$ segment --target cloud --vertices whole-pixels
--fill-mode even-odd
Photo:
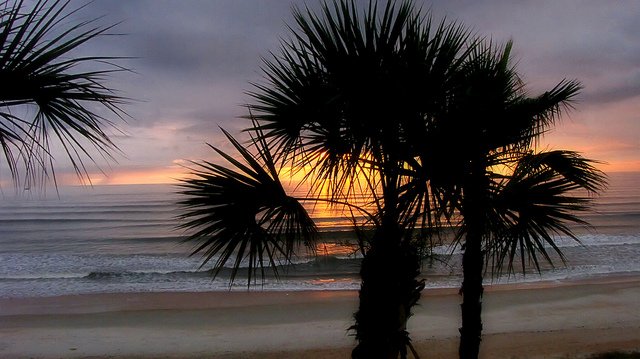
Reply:
[[[634,73],[630,73],[624,78],[620,78],[617,82],[607,81],[612,83],[607,85],[601,84],[594,84],[595,89],[586,92],[583,98],[583,101],[591,106],[596,105],[600,105],[605,103],[618,102],[629,99],[638,98],[640,101],[640,70],[638,70]]]
[[[220,0],[215,1],[197,0],[181,1],[159,0],[111,0],[92,2],[75,16],[85,19],[106,15],[100,22],[107,24],[123,21],[114,31],[127,35],[99,38],[84,49],[82,53],[136,57],[122,62],[138,73],[120,73],[108,83],[136,101],[126,108],[135,119],[122,127],[130,137],[116,140],[128,157],[121,162],[121,166],[136,165],[169,166],[176,158],[195,159],[211,156],[205,142],[225,146],[217,128],[218,124],[234,133],[247,126],[247,122],[238,118],[246,114],[242,104],[251,101],[244,93],[251,88],[250,82],[260,81],[260,57],[279,50],[279,39],[290,36],[284,23],[292,24],[291,5],[318,7],[321,1],[246,0],[242,1]],[[609,118],[617,124],[606,129],[606,137],[627,139],[634,127],[630,122],[639,120],[620,108],[640,95],[640,58],[639,23],[640,2],[629,0],[610,2],[595,1],[567,2],[548,0],[505,1],[439,0],[426,1],[417,1],[425,10],[431,8],[437,22],[444,16],[460,22],[480,35],[502,42],[513,39],[515,58],[532,94],[549,89],[564,78],[581,80],[585,87],[574,118],[583,127],[571,137],[598,138],[603,132],[603,126],[588,118],[606,116],[603,112],[590,112],[599,106],[607,105]]]

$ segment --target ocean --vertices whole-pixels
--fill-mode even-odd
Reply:
[[[206,265],[201,268],[202,259],[199,255],[189,256],[194,245],[180,242],[186,233],[176,229],[178,213],[176,187],[168,185],[120,185],[87,187],[60,187],[58,195],[50,193],[46,196],[22,194],[15,197],[6,188],[0,200],[0,297],[5,298],[50,296],[92,293],[206,291],[247,290],[247,279],[241,272],[233,284],[229,284],[229,273],[224,271],[216,278],[212,278]],[[640,173],[612,173],[608,190],[598,198],[593,212],[584,216],[594,227],[590,229],[577,229],[580,244],[567,238],[558,238],[558,242],[568,260],[564,265],[558,259],[555,266],[544,265],[541,273],[534,272],[486,276],[487,284],[529,281],[577,279],[614,274],[640,273]],[[270,276],[253,284],[249,290],[357,290],[360,284],[358,274],[360,258],[349,244],[349,221],[340,214],[316,208],[312,215],[323,233],[315,256],[300,252],[291,265],[281,269],[279,279]],[[433,255],[424,261],[422,275],[430,288],[457,287],[461,284],[460,251],[446,244],[434,248]]]

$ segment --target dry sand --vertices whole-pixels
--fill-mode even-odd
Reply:
[[[357,293],[349,291],[330,292],[263,292],[106,294],[0,300],[0,358],[239,358],[348,358],[354,342],[346,330],[351,324],[351,316],[357,305]],[[484,307],[484,334],[481,352],[482,358],[575,358],[591,353],[613,350],[640,350],[640,276],[629,275],[602,277],[570,282],[548,282],[489,286],[485,292]],[[425,290],[421,301],[409,323],[409,330],[419,353],[425,358],[456,358],[460,298],[454,289]]]

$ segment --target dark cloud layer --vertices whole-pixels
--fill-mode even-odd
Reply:
[[[177,159],[196,159],[209,154],[204,142],[219,142],[218,124],[236,132],[247,124],[238,118],[245,114],[242,105],[250,100],[244,92],[251,89],[250,82],[260,81],[260,57],[278,50],[280,38],[289,36],[285,23],[292,24],[291,7],[306,3],[281,0],[260,1],[256,0],[234,1],[105,0],[92,2],[82,11],[81,16],[92,17],[105,15],[104,23],[123,21],[115,30],[128,35],[98,39],[85,51],[137,57],[124,63],[137,73],[118,76],[111,82],[128,96],[139,101],[128,107],[134,119],[124,128],[131,136],[122,143],[128,157],[121,166],[167,166]],[[439,0],[432,2],[419,2],[424,10],[431,9],[436,20],[444,17],[461,22],[477,33],[500,42],[513,39],[518,65],[533,93],[549,88],[564,78],[578,79],[586,86],[580,102],[587,107],[602,103],[613,104],[640,97],[640,22],[636,19],[640,11],[640,2],[632,0],[608,2],[594,0],[577,2],[548,0],[510,1]],[[316,9],[321,1],[307,0],[308,5]],[[598,132],[597,123],[585,131]]]

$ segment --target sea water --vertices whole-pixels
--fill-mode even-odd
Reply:
[[[90,293],[247,290],[247,277],[245,271],[240,270],[233,285],[229,280],[230,271],[224,270],[214,279],[199,254],[191,256],[193,244],[181,242],[187,233],[177,229],[179,213],[177,187],[168,185],[131,185],[124,186],[61,187],[58,194],[8,194],[6,189],[0,201],[0,297],[48,296]],[[543,264],[541,274],[530,269],[524,274],[517,272],[486,276],[487,283],[572,279],[613,274],[640,273],[640,173],[615,173],[610,175],[610,188],[597,199],[594,211],[582,217],[594,225],[592,229],[576,229],[580,243],[568,238],[558,237],[557,241],[566,257],[566,264],[555,257],[555,266]],[[326,290],[359,289],[358,273],[361,257],[355,250],[348,218],[338,212],[315,209],[311,213],[323,233],[314,255],[301,251],[292,264],[281,268],[279,278],[269,275],[253,283],[250,290]],[[461,281],[460,249],[444,244],[433,249],[433,255],[424,260],[422,274],[428,287],[458,287]]]

